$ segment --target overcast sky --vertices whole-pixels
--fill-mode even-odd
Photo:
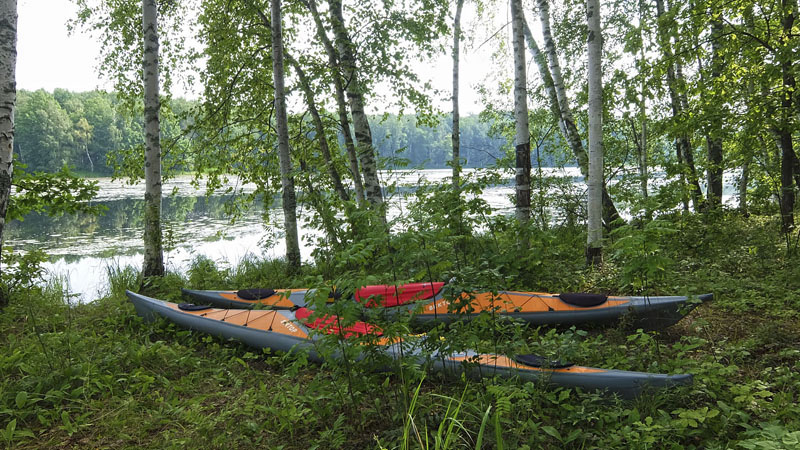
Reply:
[[[66,21],[75,17],[77,8],[70,0],[19,0],[17,83],[18,89],[33,90],[44,89],[52,92],[56,87],[76,91],[86,91],[96,89],[111,90],[111,84],[100,80],[96,70],[100,44],[92,40],[88,35],[77,32],[70,35],[67,30]],[[461,71],[461,108],[463,113],[478,113],[481,109],[475,87],[487,76],[491,68],[489,58],[492,45],[484,45],[477,54],[462,54]],[[452,63],[449,55],[443,55],[433,64],[420,64],[420,75],[431,79],[434,87],[442,92],[436,100],[439,107],[446,111],[450,109],[447,98],[451,90]],[[469,13],[465,11],[465,23]]]
[[[84,91],[109,87],[100,83],[95,69],[99,46],[86,35],[78,34],[69,37],[66,25],[68,19],[75,17],[77,8],[68,0],[18,0],[18,42],[17,85],[19,89],[34,90],[42,88],[51,91],[56,88],[63,88],[75,91]]]

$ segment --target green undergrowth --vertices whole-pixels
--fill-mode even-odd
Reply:
[[[12,448],[383,448],[387,449],[504,448],[728,448],[759,449],[800,447],[800,267],[777,235],[778,223],[759,217],[741,218],[731,214],[718,217],[663,217],[647,224],[626,226],[610,235],[603,268],[583,268],[583,233],[570,227],[531,231],[529,252],[517,253],[513,221],[496,220],[484,234],[457,241],[445,231],[429,232],[423,225],[387,239],[372,237],[345,251],[320,251],[315,264],[288,278],[282,262],[247,260],[231,268],[198,258],[188,272],[142,283],[134,268],[111,267],[107,296],[89,304],[78,304],[57,284],[33,284],[11,291],[11,303],[0,314],[0,442]],[[180,300],[180,288],[310,287],[348,291],[362,284],[432,280],[450,279],[454,290],[476,288],[603,292],[617,294],[677,294],[714,292],[714,301],[696,308],[684,321],[664,331],[642,331],[621,324],[608,328],[523,327],[485,314],[471,323],[427,327],[431,349],[466,347],[501,353],[529,352],[591,366],[664,373],[692,373],[694,384],[668,392],[649,392],[632,401],[601,393],[550,387],[538,383],[432,373],[413,361],[387,361],[364,345],[345,345],[333,336],[316,350],[331,355],[322,365],[308,361],[305,354],[276,355],[177,327],[163,320],[144,324],[124,295],[125,289],[140,289],[161,299]],[[406,320],[381,324],[389,336],[421,331]],[[351,303],[337,302],[334,307],[345,320],[355,320],[359,314]]]

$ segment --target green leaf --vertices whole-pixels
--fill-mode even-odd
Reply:
[[[13,437],[17,422],[16,419],[12,419],[7,425],[5,430],[4,435],[7,441],[11,441]]]
[[[15,400],[17,408],[22,408],[26,405],[28,397],[27,392],[23,391],[20,391],[16,396]]]
[[[564,441],[563,440],[558,430],[551,426],[545,426],[541,427],[541,429],[551,436],[555,438],[560,442]]]

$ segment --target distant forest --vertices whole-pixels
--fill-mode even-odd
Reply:
[[[42,90],[32,92],[23,90],[18,93],[18,101],[15,148],[16,160],[26,165],[29,171],[55,172],[67,165],[81,174],[103,176],[112,174],[119,158],[108,158],[117,150],[135,149],[143,145],[143,120],[140,114],[121,114],[120,101],[115,94],[99,91],[76,93],[57,88],[53,93]],[[451,119],[446,114],[435,127],[417,126],[416,116],[383,115],[370,118],[374,144],[380,157],[404,159],[410,167],[445,168],[451,157]],[[468,167],[489,167],[505,155],[508,139],[490,132],[492,125],[475,115],[461,118],[461,151]],[[162,113],[162,139],[177,139],[191,122],[191,110],[197,103],[182,99],[171,99],[166,114]],[[546,158],[543,165],[552,165],[551,158]],[[390,160],[386,166],[397,167],[397,163]]]

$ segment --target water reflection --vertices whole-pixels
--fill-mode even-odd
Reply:
[[[135,254],[142,251],[143,216],[144,200],[132,198],[123,198],[98,202],[108,208],[104,215],[75,214],[52,217],[38,213],[29,214],[24,221],[11,221],[7,230],[7,239],[17,250],[43,249],[50,255],[71,262],[87,256],[110,256]],[[259,201],[232,225],[225,211],[225,198],[216,196],[211,198],[197,197],[168,197],[163,200],[163,217],[165,232],[165,247],[173,247],[189,241],[218,239],[224,237],[219,232],[238,234],[244,230],[251,232],[254,227],[263,230],[261,219],[263,212]]]
[[[104,215],[75,214],[52,217],[37,213],[28,214],[23,221],[12,221],[7,228],[7,242],[15,251],[44,250],[53,260],[45,266],[51,275],[64,277],[68,282],[70,290],[80,295],[83,300],[95,299],[106,283],[106,267],[110,264],[124,266],[141,266],[143,247],[142,241],[144,200],[126,195],[137,188],[130,187],[111,200],[106,193],[105,200],[96,202],[108,207]],[[173,196],[163,199],[163,214],[165,261],[169,269],[183,271],[196,255],[204,255],[223,262],[236,263],[248,254],[278,257],[284,250],[278,245],[266,251],[267,243],[279,239],[277,228],[278,211],[270,210],[265,214],[260,198],[232,224],[226,210],[227,197]]]

